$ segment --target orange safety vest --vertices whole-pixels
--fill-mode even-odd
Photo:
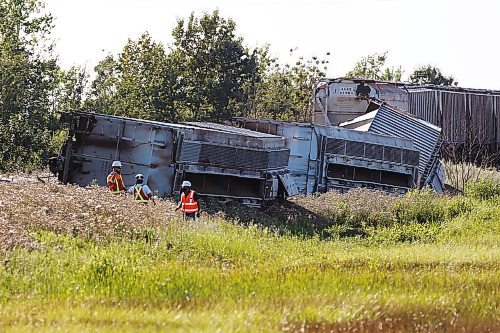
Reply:
[[[145,195],[144,190],[143,192],[142,186],[136,185],[134,187],[134,199],[136,202],[147,203],[149,199],[149,197]]]
[[[199,209],[198,204],[194,199],[194,197],[195,191],[191,190],[186,197],[184,191],[181,195],[182,209],[184,213],[194,213],[198,212]]]
[[[121,193],[124,192],[125,188],[124,184],[123,179],[120,174],[115,174],[114,177],[115,177],[114,181],[112,180],[113,174],[114,173],[112,173],[108,175],[107,179],[107,183],[111,192],[115,194]]]

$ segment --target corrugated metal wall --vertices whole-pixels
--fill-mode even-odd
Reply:
[[[448,143],[460,143],[465,142],[465,131],[467,124],[467,103],[466,94],[450,92],[439,92],[441,97],[442,107],[443,138]]]
[[[424,90],[420,91],[412,91],[409,95],[409,112],[419,118],[441,127],[441,112],[439,108],[439,105],[437,96],[438,92],[430,90]]]
[[[452,144],[463,144],[467,142],[492,146],[500,144],[500,96],[491,94],[482,94],[477,92],[438,90],[438,88],[432,89],[410,89],[408,110],[412,114],[435,125],[442,127],[444,142]]]
[[[329,154],[362,157],[367,159],[379,161],[386,161],[404,165],[418,166],[419,162],[419,152],[415,150],[404,149],[397,147],[387,146],[365,142],[349,141],[341,139],[331,138],[327,138],[325,153]]]
[[[470,128],[473,142],[479,142],[487,144],[494,144],[496,139],[495,122],[495,115],[494,102],[495,96],[487,95],[480,95],[468,94],[467,97],[469,101],[469,105],[471,124]]]
[[[392,109],[383,104],[379,109],[370,126],[368,131],[372,133],[380,134],[411,139],[415,147],[420,153],[419,176],[425,178],[426,173],[434,162],[434,155],[439,148],[441,132],[439,128],[414,117],[409,114]]]
[[[500,96],[494,96],[494,106],[496,117],[495,115],[496,131],[496,147],[497,151],[500,150]]]
[[[274,151],[249,149],[198,142],[184,140],[182,146],[179,158],[179,162],[184,163],[198,163],[204,165],[209,165],[227,168],[246,169],[254,170],[279,169],[287,168],[288,163],[289,153],[289,149],[278,150]]]

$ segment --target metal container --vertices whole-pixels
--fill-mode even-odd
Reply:
[[[417,117],[442,128],[443,141],[446,146],[459,148],[466,144],[472,144],[478,152],[485,151],[494,156],[498,155],[496,163],[500,164],[500,105],[500,91],[481,89],[470,89],[447,86],[419,85],[410,83],[390,82],[376,80],[347,78],[325,79],[320,80],[314,91],[313,108],[313,123],[320,125],[335,125],[349,121],[371,111],[366,101],[370,98],[381,100],[401,110],[406,110]]]
[[[259,119],[238,117],[233,119],[239,126],[257,132],[271,134],[280,136],[284,138],[286,147],[290,150],[290,156],[288,162],[288,169],[298,190],[299,193],[304,194],[312,193],[316,191],[316,180],[319,156],[318,151],[319,148],[316,135],[314,135],[314,128],[311,124],[294,122],[287,122],[264,119]]]
[[[345,123],[339,126],[352,129],[396,137],[402,137],[412,140],[414,146],[419,152],[420,156],[418,168],[419,178],[419,185],[423,186],[430,181],[433,173],[436,169],[436,165],[438,161],[439,150],[441,145],[441,130],[440,128],[403,111],[382,102],[372,101],[371,109],[379,108],[376,110]]]
[[[290,151],[290,156],[288,168],[300,193],[307,194],[334,189],[344,192],[351,188],[360,187],[374,188],[388,192],[395,192],[403,193],[415,185],[419,156],[418,151],[414,149],[411,140],[355,131],[337,127],[275,121],[263,119],[235,118],[235,122],[244,128],[283,136]]]
[[[399,85],[393,82],[389,82],[364,79],[354,79],[341,78],[337,79],[324,79],[320,80],[316,87],[314,94],[313,107],[313,123],[320,125],[337,125],[342,122],[352,119],[365,113],[369,103],[366,98],[375,98],[383,100],[399,108],[407,109],[408,103],[408,94],[403,85]]]
[[[226,200],[239,200],[247,204],[255,205],[277,198],[280,188],[284,187],[281,178],[286,178],[290,151],[285,145],[285,141],[282,137],[243,130],[229,126],[205,123],[173,124],[80,112],[75,112],[64,115],[62,119],[69,126],[69,135],[59,160],[57,172],[61,181],[79,184],[83,186],[93,183],[106,186],[106,176],[111,170],[111,161],[120,160],[123,165],[122,172],[125,184],[129,186],[135,183],[134,175],[141,172],[145,177],[145,182],[158,196],[166,196],[178,193],[182,180],[190,180],[195,190],[202,195],[222,198]]]
[[[497,153],[499,148],[499,114],[500,91],[476,89],[467,89],[455,87],[429,86],[408,86],[409,96],[409,113],[443,128],[443,140],[445,144],[459,146],[468,143],[480,146],[487,146],[491,153]]]

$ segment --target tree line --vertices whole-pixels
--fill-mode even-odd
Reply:
[[[289,49],[296,61],[286,65],[272,55],[270,45],[249,48],[237,33],[236,24],[232,19],[222,17],[217,10],[197,16],[193,13],[187,18],[178,20],[172,31],[173,42],[168,47],[156,41],[146,32],[136,40],[130,39],[119,53],[106,55],[93,70],[95,74],[92,81],[86,69],[81,67],[63,68],[59,65],[51,34],[54,24],[53,16],[44,10],[44,3],[40,0],[0,0],[0,107],[2,120],[0,124],[0,172],[33,169],[41,166],[51,153],[57,150],[65,135],[58,126],[58,115],[62,112],[77,110],[167,122],[198,121],[221,122],[235,116],[259,117],[283,120],[309,122],[311,118],[311,96],[314,83],[327,73],[330,53],[307,58],[296,55],[297,49]],[[401,80],[403,72],[401,67],[386,67],[387,53],[366,56],[345,76],[390,80]],[[451,85],[454,81],[453,77],[444,77],[439,70],[431,66],[422,66],[408,78],[414,82]]]

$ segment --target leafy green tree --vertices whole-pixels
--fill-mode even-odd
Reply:
[[[455,85],[459,84],[455,81],[453,76],[444,76],[441,72],[439,68],[430,65],[426,65],[418,68],[411,74],[410,78],[411,82],[419,84],[427,84],[447,86]]]
[[[95,66],[94,71],[96,76],[95,77],[91,84],[89,97],[84,104],[84,108],[88,111],[105,114],[114,113],[115,108],[114,103],[115,103],[118,80],[118,65],[113,55],[108,55]]]
[[[254,106],[251,116],[293,121],[303,121],[308,122],[311,118],[313,85],[317,82],[319,78],[324,77],[327,69],[328,61],[314,56],[309,59],[304,59],[304,57],[298,57],[297,61],[292,65],[290,64],[280,65],[277,58],[270,57],[268,48],[267,47],[259,52],[259,72]],[[291,49],[290,54],[293,58],[295,50]]]
[[[97,75],[91,86],[91,95],[84,107],[89,110],[101,113],[108,113],[123,116],[165,121],[174,121],[178,119],[174,105],[174,94],[176,76],[174,72],[170,70],[169,61],[162,44],[153,41],[149,34],[145,33],[137,41],[129,40],[116,60],[111,54],[105,58],[96,66],[95,70]]]
[[[69,69],[65,70],[58,68],[56,75],[57,85],[52,92],[53,108],[56,113],[60,113],[82,109],[86,94],[86,89],[88,85],[88,78],[89,76],[85,68],[74,66]]]
[[[52,16],[43,13],[43,3],[37,0],[1,0],[0,5],[0,110],[1,114],[0,133],[0,171],[27,169],[40,166],[43,160],[49,154],[51,137],[50,124],[55,124],[55,116],[53,107],[52,92],[57,83],[57,66],[56,61],[52,54],[52,45],[48,39],[52,28]]]
[[[192,14],[187,20],[180,19],[173,31],[174,42],[169,58],[178,70],[177,93],[178,98],[176,105],[182,113],[184,119],[219,121],[237,114],[241,114],[247,97],[244,87],[255,75],[256,63],[251,54],[243,45],[243,38],[236,36],[236,25],[233,20],[222,18],[217,10],[211,13],[205,13],[199,19]]]
[[[312,88],[318,78],[324,76],[328,62],[315,57],[309,59],[299,58],[295,64],[280,65],[277,58],[270,56],[268,46],[250,50],[244,46],[242,38],[236,35],[236,25],[232,20],[221,18],[217,10],[197,18],[192,13],[187,20],[179,20],[173,30],[174,41],[167,54],[161,44],[153,41],[147,33],[136,41],[129,41],[118,56],[108,55],[95,68],[96,76],[91,85],[90,96],[84,103],[85,110],[162,121],[183,121],[188,120],[221,121],[239,115],[268,117],[291,120],[306,121],[310,119],[310,108]]]
[[[395,67],[384,67],[386,63],[387,59],[387,53],[389,52],[385,52],[381,54],[376,53],[362,58],[361,60],[357,62],[354,68],[346,74],[346,77],[361,78],[380,80],[393,81],[401,81],[403,73],[401,66]]]

